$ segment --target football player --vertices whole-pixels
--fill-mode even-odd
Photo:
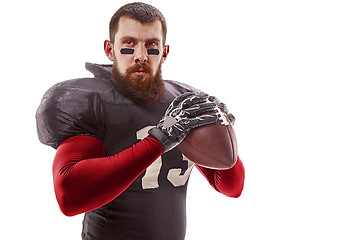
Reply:
[[[122,6],[113,16],[110,23],[110,40],[105,41],[103,50],[113,65],[101,65],[86,63],[86,67],[95,77],[69,80],[56,84],[45,93],[36,114],[38,135],[41,142],[56,149],[56,153],[53,165],[53,178],[56,197],[61,210],[67,216],[85,213],[83,222],[82,239],[116,239],[177,240],[184,239],[186,227],[186,192],[188,179],[194,165],[198,168],[214,189],[230,197],[239,197],[243,189],[244,175],[244,168],[240,158],[230,170],[215,170],[197,166],[182,155],[177,146],[191,129],[204,125],[214,123],[218,118],[216,114],[206,114],[220,105],[215,99],[186,84],[162,80],[161,67],[169,52],[169,46],[165,44],[167,27],[165,20],[160,11],[150,5],[142,3],[133,3]]]

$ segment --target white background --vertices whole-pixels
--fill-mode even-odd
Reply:
[[[239,1],[163,1],[147,1],[159,8],[167,19],[170,54],[163,67],[163,78],[185,82],[216,96],[226,103],[237,118],[236,126],[240,155],[246,170],[245,188],[240,199],[230,199],[214,191],[195,169],[190,179],[188,193],[188,221],[187,240],[200,239],[287,239],[360,239],[359,152],[360,134],[359,95],[360,65],[360,9],[358,1],[336,0],[269,1],[265,0]],[[54,150],[38,143],[34,115],[43,93],[56,82],[79,77],[92,76],[84,70],[84,62],[109,63],[103,52],[103,42],[107,37],[108,23],[112,14],[126,1],[57,1],[23,0],[0,3],[1,113],[1,220],[0,239],[80,239],[82,215],[70,218],[62,215],[58,208],[53,191],[51,169]]]

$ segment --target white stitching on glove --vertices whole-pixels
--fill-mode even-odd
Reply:
[[[208,97],[209,101],[216,103],[217,107],[223,111],[226,115],[230,121],[233,126],[234,126],[235,122],[236,119],[234,115],[230,113],[225,103],[220,102],[220,101],[217,97],[213,96]]]
[[[202,115],[202,114],[213,111],[217,107],[216,103],[211,102],[208,100],[209,96],[207,94],[203,93],[188,92],[175,98],[169,106],[163,118],[161,119],[156,127],[149,130],[150,136],[154,137],[162,144],[164,153],[176,147],[186,136],[191,129],[216,122],[218,118],[217,113]]]

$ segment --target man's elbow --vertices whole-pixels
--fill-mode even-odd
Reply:
[[[60,209],[62,213],[66,216],[71,217],[79,214],[82,213],[80,210],[75,208],[73,203],[74,203],[69,196],[66,196],[66,194],[56,194],[57,201]]]
[[[243,185],[231,194],[228,196],[234,198],[239,198],[241,196],[243,189]]]
[[[69,217],[77,215],[83,212],[81,208],[84,205],[79,203],[79,198],[78,194],[74,191],[73,187],[64,179],[55,179],[54,184],[55,189],[55,193],[58,204],[61,211],[64,215]]]
[[[235,198],[239,198],[241,196],[243,189],[243,185],[244,187],[243,181],[242,183],[235,187],[233,187],[227,191],[224,191],[223,189],[223,194],[227,196],[228,197]]]

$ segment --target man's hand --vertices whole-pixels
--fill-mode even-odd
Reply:
[[[149,135],[159,141],[163,147],[163,153],[167,152],[177,146],[186,136],[191,129],[216,122],[218,118],[216,113],[213,114],[203,115],[204,113],[213,111],[217,107],[216,103],[208,101],[209,96],[204,93],[198,93],[190,92],[179,96],[172,101],[167,110],[164,117],[160,121],[157,126],[149,130]]]
[[[235,116],[229,112],[228,108],[227,108],[226,104],[222,103],[219,99],[214,96],[211,96],[207,99],[210,101],[216,104],[218,108],[220,108],[226,115],[230,121],[233,126],[234,126],[235,122]]]

